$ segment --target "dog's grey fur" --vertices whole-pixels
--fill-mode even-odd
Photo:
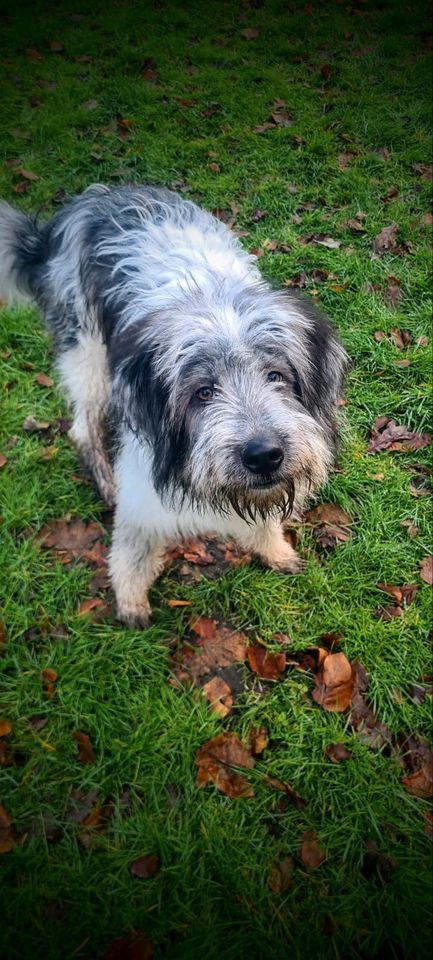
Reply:
[[[108,503],[117,503],[110,566],[120,617],[131,624],[147,622],[150,610],[146,592],[160,569],[165,546],[175,538],[211,531],[235,535],[274,569],[296,571],[300,560],[283,537],[281,523],[294,506],[325,479],[333,459],[336,436],[335,403],[339,394],[347,357],[330,325],[311,304],[263,282],[254,257],[246,253],[226,226],[193,203],[165,189],[146,186],[111,188],[94,184],[42,226],[7,205],[0,204],[0,295],[10,300],[30,298],[37,303],[54,338],[59,371],[75,413],[71,434],[93,474],[100,492]],[[259,471],[245,466],[245,450],[252,441],[282,452],[278,469]],[[121,437],[113,468],[104,445],[106,419],[116,420]]]

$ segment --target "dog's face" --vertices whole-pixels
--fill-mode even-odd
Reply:
[[[230,506],[247,519],[276,512],[289,515],[297,493],[301,496],[324,481],[333,459],[335,436],[334,407],[340,389],[346,356],[328,323],[306,302],[290,299],[267,288],[252,289],[230,304],[216,305],[211,311],[199,300],[176,312],[162,312],[149,319],[143,335],[129,328],[129,337],[137,338],[123,364],[124,401],[130,409],[132,427],[151,444],[154,454],[154,480],[161,493],[179,491],[198,505],[205,504],[224,511]]]

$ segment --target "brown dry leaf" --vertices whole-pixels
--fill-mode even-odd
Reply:
[[[159,868],[160,864],[160,860],[158,854],[149,854],[144,856],[143,856],[136,859],[130,863],[128,869],[131,874],[142,879],[147,879],[155,875]]]
[[[259,34],[259,30],[256,28],[249,27],[239,31],[242,37],[247,40],[252,40],[258,38]]]
[[[292,802],[297,809],[304,810],[307,805],[307,801],[297,793],[289,783],[264,774],[263,779],[264,782],[273,789],[283,792],[288,799]]]
[[[247,653],[246,637],[242,632],[234,630],[229,627],[223,625],[215,629],[214,635],[200,638],[197,644],[198,651],[194,656],[190,657],[184,666],[195,685],[199,685],[201,677],[213,672],[217,668],[229,666],[235,662],[245,660]]]
[[[213,564],[214,559],[208,551],[204,542],[197,539],[190,539],[184,543],[182,551],[181,551],[185,560],[190,563],[201,565]]]
[[[364,667],[357,661],[353,661],[352,666],[354,684],[351,704],[350,723],[355,730],[361,742],[373,749],[379,750],[391,743],[391,733],[385,725],[378,721],[374,712],[365,701],[364,694],[368,687],[368,675]]]
[[[325,752],[325,756],[335,764],[337,764],[341,762],[352,758],[352,751],[346,747],[344,743],[337,743],[333,744],[330,744],[326,747]]]
[[[32,46],[25,49],[25,56],[33,62],[39,62],[43,59],[41,55],[38,51],[36,47]]]
[[[302,839],[302,844],[300,852],[300,856],[303,863],[307,870],[312,871],[316,870],[326,858],[326,853],[318,845],[316,833],[312,829],[304,832]]]
[[[4,468],[7,465],[8,461],[4,454],[0,453],[0,469]]]
[[[268,886],[273,893],[280,894],[285,892],[291,884],[294,871],[294,863],[292,857],[287,857],[279,862],[271,866],[268,877]]]
[[[337,505],[329,502],[325,502],[316,506],[306,513],[306,521],[314,525],[317,524],[329,524],[344,527],[351,526],[352,520],[346,511]]]
[[[384,417],[378,417],[370,430],[370,440],[367,449],[367,454],[373,454],[384,451],[411,451],[422,448],[429,445],[433,439],[431,434],[422,434],[411,431],[405,425],[397,425],[394,420]]]
[[[391,250],[394,250],[397,246],[397,240],[396,236],[398,227],[397,223],[393,222],[388,226],[383,228],[376,236],[373,241],[373,250],[379,257]]]
[[[141,931],[135,930],[126,937],[116,938],[106,949],[101,960],[152,960],[153,954],[153,947]]]
[[[355,151],[345,151],[338,155],[337,159],[339,171],[344,171],[352,161],[355,155]]]
[[[419,174],[422,180],[426,180],[429,181],[433,180],[433,163],[421,163],[417,162],[412,165],[413,172]]]
[[[49,429],[51,425],[49,421],[40,421],[36,420],[33,416],[29,415],[24,420],[22,424],[22,429],[29,433],[38,432],[44,432]]]
[[[30,185],[28,181],[24,179],[22,179],[17,182],[13,187],[14,192],[18,194],[23,194],[27,192],[29,188]]]
[[[286,656],[284,652],[274,653],[268,650],[260,644],[253,644],[248,646],[247,654],[248,660],[251,670],[263,679],[272,680],[280,679],[281,675],[284,671],[286,666]]]
[[[88,735],[80,731],[75,731],[72,735],[72,739],[78,743],[78,752],[75,759],[84,764],[90,764],[95,762],[96,756],[92,745]]]
[[[394,283],[389,284],[384,293],[384,301],[389,308],[395,309],[399,306],[404,296],[403,292],[399,286]]]
[[[81,603],[77,611],[78,617],[89,616],[92,623],[99,622],[105,617],[109,616],[111,612],[110,605],[108,604],[102,599],[98,597],[91,597]]]
[[[327,656],[323,661],[315,677],[316,688],[312,693],[313,700],[330,712],[343,712],[349,707],[354,683],[351,664],[343,653],[335,653]]]
[[[0,803],[0,854],[10,852],[12,849],[16,840],[15,834],[12,825],[12,819],[4,807]]]
[[[190,629],[201,639],[205,640],[214,639],[216,635],[216,621],[203,616],[197,618],[193,617],[190,621]]]
[[[429,211],[425,213],[424,213],[420,221],[421,224],[427,226],[432,226],[433,224],[433,214]]]
[[[4,737],[9,735],[12,729],[12,725],[11,724],[8,720],[4,719],[0,720],[0,737]]]
[[[90,99],[81,103],[81,109],[85,110],[86,112],[90,112],[96,109],[99,105],[97,100],[95,99]]]
[[[319,670],[327,656],[329,655],[329,651],[323,647],[313,646],[300,651],[294,651],[287,655],[287,665],[292,666],[302,671],[310,670],[315,674]]]
[[[173,598],[174,599],[169,599],[167,602],[167,606],[172,609],[174,608],[191,606],[191,601],[177,599]]]
[[[35,376],[35,382],[40,386],[46,388],[51,388],[54,384],[54,380],[45,373],[41,372]]]
[[[420,576],[423,581],[430,586],[433,586],[433,555],[429,555],[421,560],[419,563],[420,571]]]
[[[272,122],[264,122],[263,124],[257,125],[253,128],[253,133],[258,134],[264,133],[265,132],[270,129],[274,129],[274,123]]]
[[[414,735],[410,735],[403,745],[403,761],[405,765],[411,772],[400,780],[407,791],[417,797],[426,798],[433,796],[433,754],[430,746],[426,740],[421,739]]]
[[[412,603],[415,597],[417,590],[417,586],[414,584],[404,584],[400,586],[383,583],[378,583],[377,588],[386,593],[394,599],[397,605],[403,604],[406,607]]]
[[[268,729],[264,726],[257,727],[259,728],[252,727],[249,731],[248,737],[250,746],[251,753],[255,756],[262,754],[268,744]]]
[[[432,494],[432,486],[430,480],[419,473],[411,479],[409,486],[409,492],[411,496],[418,498]]]
[[[143,64],[143,71],[142,76],[145,81],[156,84],[159,83],[159,76],[156,67],[156,61],[152,58],[147,58]]]
[[[57,40],[54,40],[49,42],[49,48],[52,53],[59,53],[57,54],[63,53],[65,49],[64,45],[61,41]]]
[[[341,242],[320,232],[316,232],[304,236],[298,237],[298,242],[305,245],[311,243],[315,243],[330,249],[337,249],[341,246]]]
[[[103,529],[100,524],[94,521],[87,523],[77,518],[71,521],[65,519],[53,520],[43,527],[36,537],[36,541],[42,548],[55,550],[57,556],[67,554],[68,560],[79,557],[85,550],[89,550],[104,533]]]
[[[254,790],[242,773],[236,772],[236,767],[251,769],[255,762],[250,753],[233,732],[223,732],[201,746],[196,753],[196,762],[198,771],[195,782],[197,787],[201,788],[211,781],[221,792],[230,797],[241,797],[248,798],[255,795]]]
[[[402,616],[403,614],[403,609],[398,605],[387,605],[383,606],[381,605],[373,610],[373,616],[377,618],[385,621],[389,621]]]
[[[204,684],[202,689],[204,694],[210,705],[211,709],[221,717],[227,716],[233,705],[233,698],[230,686],[220,677],[214,676],[208,682]]]
[[[22,167],[18,167],[15,172],[25,179],[31,182],[35,182],[39,180],[39,176],[28,170]]]
[[[352,520],[345,510],[334,504],[326,502],[315,507],[306,514],[306,521],[313,526],[313,533],[315,538],[320,546],[325,549],[333,549],[339,542],[347,542],[351,537],[350,527]]]

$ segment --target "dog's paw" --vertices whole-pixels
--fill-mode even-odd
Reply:
[[[152,612],[151,608],[148,603],[134,604],[123,602],[118,602],[117,607],[117,619],[131,629],[142,629],[148,627]]]
[[[277,557],[268,559],[266,565],[271,569],[279,573],[295,575],[303,572],[306,566],[306,561],[301,558],[298,554],[292,550],[284,555],[284,554]]]

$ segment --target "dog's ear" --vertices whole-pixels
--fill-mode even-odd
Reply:
[[[327,422],[333,427],[337,400],[341,395],[343,389],[344,377],[348,367],[348,357],[329,321],[315,305],[304,299],[292,294],[290,298],[290,309],[296,311],[297,316],[302,318],[299,330],[302,340],[302,352],[305,357],[305,363],[298,364],[297,375],[297,387],[300,401],[312,415]]]
[[[155,350],[143,338],[141,325],[131,325],[110,343],[109,354],[113,380],[112,403],[116,416],[128,426],[140,441],[147,443],[152,454],[152,473],[156,488],[162,492],[174,479],[185,459],[187,442],[183,419],[173,417],[169,410],[169,389],[159,371]]]

